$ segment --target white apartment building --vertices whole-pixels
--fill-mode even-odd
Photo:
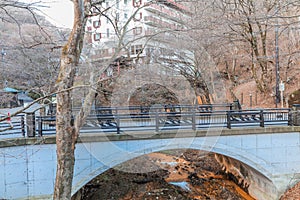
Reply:
[[[88,42],[95,49],[98,59],[103,59],[110,58],[121,46],[122,50],[118,55],[119,56],[130,57],[133,61],[138,57],[141,62],[145,62],[145,60],[152,62],[152,58],[159,56],[177,51],[169,38],[175,37],[173,31],[185,29],[185,25],[190,16],[187,8],[174,0],[104,0],[99,9],[95,8],[92,12],[96,13],[105,10],[102,16],[97,15],[92,17],[88,20],[86,28],[87,34],[86,34]],[[182,57],[185,53],[182,49],[178,48]],[[120,45],[119,41],[123,41]],[[157,55],[153,56],[156,52]]]

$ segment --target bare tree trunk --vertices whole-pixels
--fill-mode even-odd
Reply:
[[[62,51],[60,69],[56,83],[57,91],[66,91],[57,94],[57,106],[56,133],[57,155],[57,166],[56,179],[53,199],[62,200],[71,199],[71,193],[75,159],[74,154],[76,141],[79,133],[79,129],[75,128],[72,122],[71,103],[71,90],[67,90],[73,86],[76,69],[82,49],[84,32],[88,11],[90,8],[90,0],[74,0],[74,22],[72,31],[69,37],[68,43],[64,47]]]

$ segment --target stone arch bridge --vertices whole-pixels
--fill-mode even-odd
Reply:
[[[219,162],[229,171],[237,176],[249,185],[249,193],[258,199],[277,199],[285,192],[287,188],[293,186],[300,178],[300,126],[276,126],[274,127],[243,127],[231,129],[213,128],[202,130],[170,130],[158,132],[148,131],[123,134],[104,133],[88,134],[82,134],[76,148],[76,158],[72,192],[74,194],[89,181],[106,170],[135,157],[153,152],[174,149],[198,149],[218,153]],[[41,137],[5,139],[0,141],[0,199],[52,199],[56,168],[56,156],[55,135]]]

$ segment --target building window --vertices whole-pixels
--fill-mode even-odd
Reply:
[[[136,45],[135,52],[136,50],[136,54],[139,54],[143,52],[143,46],[141,45]]]
[[[95,28],[99,28],[101,24],[100,20],[96,20],[98,21],[93,21],[93,27]]]
[[[101,38],[101,33],[95,33],[94,36],[94,41],[99,41]]]
[[[128,14],[126,13],[124,13],[124,18],[127,19],[128,19]]]
[[[142,12],[138,13],[138,14],[134,16],[133,20],[136,21],[140,21],[142,18]]]
[[[133,33],[134,35],[138,35],[142,34],[142,27],[136,27],[133,29]]]
[[[116,13],[116,21],[119,21],[119,13]]]
[[[131,55],[135,55],[140,54],[143,52],[143,46],[141,45],[137,45],[129,47],[132,49],[130,49]]]
[[[127,5],[128,1],[126,0],[124,0],[124,4]]]
[[[133,0],[133,6],[136,7],[140,7],[142,3],[142,0]]]

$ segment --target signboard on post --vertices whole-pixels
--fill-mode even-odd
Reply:
[[[280,97],[281,104],[281,108],[283,108],[283,91],[285,90],[285,86],[283,82],[281,81],[279,85]]]
[[[283,82],[281,80],[281,83],[279,85],[279,91],[282,92],[285,90],[285,86]]]

